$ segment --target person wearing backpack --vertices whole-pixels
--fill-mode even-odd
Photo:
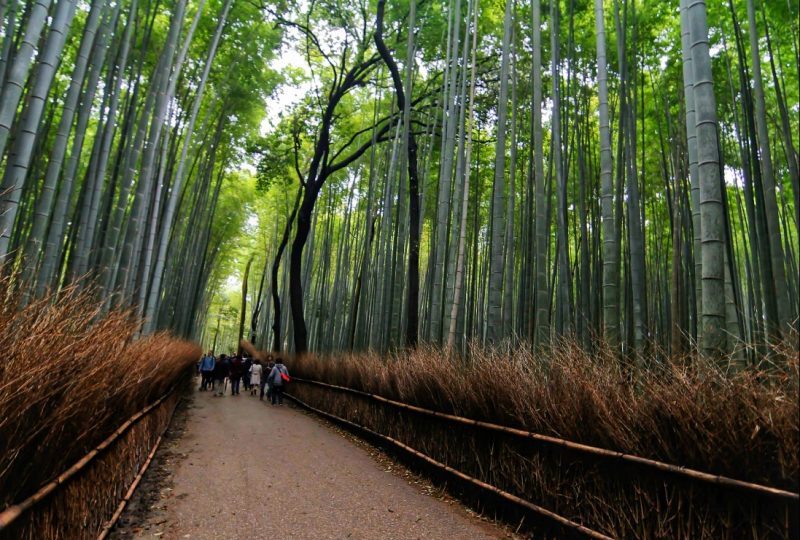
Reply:
[[[269,380],[269,376],[275,364],[274,363],[272,355],[271,354],[267,356],[267,363],[263,368],[263,372],[260,383],[260,400],[264,401],[263,400],[265,395],[266,395],[268,402],[271,398],[271,394],[270,392],[271,384]]]
[[[284,364],[282,359],[279,357],[275,359],[275,365],[270,372],[268,379],[271,390],[271,403],[273,406],[277,404],[279,405],[283,405],[283,393],[285,386],[291,379],[288,370]]]

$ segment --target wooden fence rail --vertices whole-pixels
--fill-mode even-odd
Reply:
[[[0,512],[0,539],[17,538],[96,538],[105,536],[118,518],[124,505],[152,459],[154,452],[169,424],[180,399],[176,384],[162,396],[129,418],[104,440],[61,474],[21,502],[10,506]],[[115,461],[122,458],[130,462],[132,471],[124,470],[126,463],[120,464]],[[121,488],[127,490],[121,503],[115,495]],[[104,495],[96,498],[91,489],[102,489]],[[144,450],[146,458],[142,467],[137,463]],[[136,476],[130,486],[127,480],[135,472]],[[98,479],[108,485],[98,487]],[[80,500],[90,494],[91,501]],[[113,513],[105,511],[108,507],[116,509]],[[75,487],[83,481],[88,485]],[[123,481],[124,485],[112,485]],[[112,500],[104,500],[110,496],[114,496]],[[152,438],[157,435],[157,439],[153,443]]]
[[[518,519],[520,509],[543,524],[555,525],[560,535],[594,538],[625,537],[657,538],[736,537],[744,533],[754,538],[797,537],[800,494],[795,492],[533,432],[420,407],[361,390],[293,376],[299,386],[287,396],[302,407],[410,457],[433,472],[456,478],[467,490],[460,492],[482,508],[498,512],[506,519]],[[486,504],[477,493],[490,493],[512,505]]]
[[[440,412],[408,404],[367,392],[314,380],[292,377],[294,381],[356,395],[398,408],[433,417],[455,423],[472,426],[566,448],[578,452],[610,459],[618,460],[659,471],[681,476],[693,480],[746,491],[760,495],[793,501],[800,501],[800,493],[794,492],[705,472],[678,465],[671,464],[639,456],[592,446],[546,435]]]
[[[430,466],[450,474],[483,490],[493,493],[501,498],[535,513],[542,517],[584,537],[600,540],[612,540],[614,538],[570,520],[558,514],[466,474],[438,461],[427,455],[395,439],[340,417],[311,406],[288,392],[286,397],[306,409],[332,421],[349,427],[389,444],[425,462]]]

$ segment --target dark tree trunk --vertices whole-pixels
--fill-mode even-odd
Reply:
[[[244,336],[244,330],[246,315],[247,296],[249,275],[253,260],[252,255],[247,263],[242,282],[242,302],[238,334],[237,349],[238,354],[241,355],[243,351],[242,347],[242,343]]]
[[[409,182],[409,194],[410,198],[409,213],[409,231],[410,237],[408,269],[407,307],[407,321],[405,341],[407,347],[415,347],[418,340],[418,320],[419,278],[420,210],[417,159],[417,142],[411,126],[407,125],[405,130],[409,134],[406,143],[408,157],[407,162]],[[380,55],[390,71],[397,98],[398,109],[402,115],[406,107],[406,98],[398,68],[383,40],[383,24],[385,5],[385,0],[379,0],[377,9],[375,38],[375,42]],[[410,118],[405,117],[404,122],[410,122]],[[409,28],[409,32],[413,32],[413,28]]]
[[[272,266],[271,277],[271,289],[274,311],[274,321],[272,326],[274,338],[273,345],[273,351],[281,351],[281,305],[278,290],[279,271],[280,263],[283,253],[287,245],[294,220],[296,216],[303,192],[303,187],[301,184],[296,197],[292,212],[288,218],[281,242]]]
[[[306,188],[297,218],[297,229],[290,255],[290,300],[295,349],[295,354],[302,354],[307,352],[307,330],[304,317],[302,280],[302,252],[310,232],[312,217],[312,212],[318,196],[318,190]]]

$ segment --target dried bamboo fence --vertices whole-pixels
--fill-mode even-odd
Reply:
[[[418,407],[359,390],[296,377],[290,397],[300,405],[380,443],[386,443],[436,474],[454,479],[461,494],[486,510],[518,518],[520,512],[535,519],[538,531],[594,538],[797,538],[800,494],[641,457]],[[483,494],[493,495],[495,503],[487,502]],[[509,512],[507,502],[518,510]]]
[[[181,398],[180,382],[158,399],[128,419],[101,443],[60,475],[23,501],[7,508],[0,515],[0,540],[26,540],[87,539],[104,538],[121,514],[154,454]]]

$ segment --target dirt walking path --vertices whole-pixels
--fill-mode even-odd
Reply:
[[[299,539],[421,539],[474,540],[509,537],[505,530],[471,516],[458,504],[445,502],[423,492],[423,488],[395,474],[392,464],[381,464],[370,456],[366,447],[355,444],[315,418],[288,406],[273,407],[243,392],[238,396],[213,397],[210,392],[195,392],[188,408],[179,414],[172,434],[139,495],[114,538],[236,539],[253,538]]]

